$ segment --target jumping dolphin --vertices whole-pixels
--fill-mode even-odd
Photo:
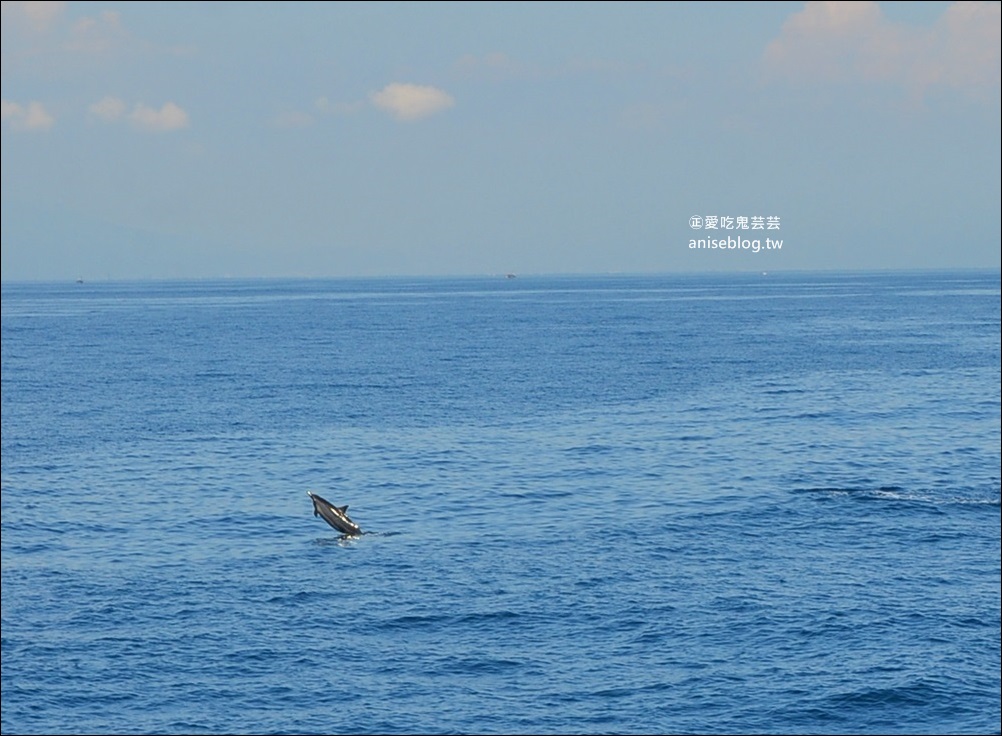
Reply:
[[[306,491],[313,502],[315,516],[320,516],[334,529],[346,535],[361,535],[361,528],[347,516],[348,505],[339,507],[332,504],[328,501],[310,491]]]

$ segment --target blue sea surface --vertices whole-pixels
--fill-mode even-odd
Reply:
[[[1000,733],[1000,277],[996,271],[556,277],[2,284],[2,733]],[[343,506],[366,533],[345,539],[313,515],[307,489]]]

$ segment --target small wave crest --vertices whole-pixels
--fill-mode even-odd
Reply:
[[[837,486],[803,487],[792,489],[795,494],[827,499],[841,498],[862,501],[920,504],[938,510],[942,507],[955,505],[997,507],[1001,504],[998,489],[993,492],[982,489],[964,489],[956,488],[948,491],[919,489],[911,489],[896,485],[882,486]]]

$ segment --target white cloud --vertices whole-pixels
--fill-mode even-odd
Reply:
[[[779,36],[765,50],[766,69],[774,76],[801,82],[888,82],[903,86],[917,97],[922,97],[931,87],[944,86],[964,90],[976,96],[998,95],[1000,80],[1000,22],[1002,6],[996,2],[958,2],[951,5],[935,23],[927,27],[910,26],[888,20],[875,2],[807,2],[803,10],[792,15],[784,24]]]
[[[144,130],[156,132],[167,132],[189,127],[189,115],[180,107],[172,102],[167,102],[159,110],[142,104],[137,104],[133,111],[129,116],[129,120],[137,127]]]
[[[27,106],[4,99],[0,105],[0,118],[9,125],[11,130],[18,131],[24,131],[45,130],[51,128],[55,121],[54,117],[50,114],[40,102],[35,101],[29,102]]]
[[[125,119],[138,129],[153,132],[167,132],[189,127],[189,117],[186,111],[173,102],[167,102],[159,110],[143,104],[136,104],[127,116],[126,113],[128,106],[126,102],[114,96],[107,96],[90,105],[88,111],[92,117],[108,123],[115,123]]]
[[[765,53],[766,61],[772,71],[778,75],[814,81],[819,79],[845,81],[857,73],[856,67],[862,58],[870,57],[880,45],[880,36],[886,32],[887,23],[875,2],[808,2],[802,10],[790,16],[784,24],[779,37],[768,45]]]
[[[388,112],[399,120],[410,121],[426,117],[453,106],[455,101],[449,94],[435,87],[401,83],[393,83],[370,95],[370,99],[374,105]]]
[[[124,114],[127,108],[126,103],[120,99],[110,96],[106,97],[90,106],[89,111],[91,115],[107,122],[112,122],[121,118]]]
[[[980,88],[991,86],[997,90],[1000,83],[1000,49],[1002,45],[1002,5],[996,2],[958,2],[948,8],[937,24],[936,35],[944,46],[935,80],[955,87]]]
[[[128,35],[121,21],[121,14],[115,11],[104,11],[97,17],[83,17],[76,21],[71,28],[70,37],[66,45],[67,50],[93,54],[106,53],[120,46],[128,39]]]
[[[5,30],[9,26],[21,35],[27,37],[35,46],[32,53],[46,53],[69,52],[89,54],[102,54],[112,51],[125,49],[129,45],[130,35],[123,25],[120,12],[105,10],[94,16],[85,16],[72,20],[63,12],[68,3],[62,2],[11,2],[4,0],[2,4],[2,13]]]
[[[0,101],[0,120],[7,121],[14,118],[22,112],[21,106],[8,100],[4,99]]]
[[[4,0],[2,4],[2,19],[5,24],[9,23],[25,26],[35,32],[46,32],[54,25],[65,8],[67,2],[19,2]]]
[[[43,129],[49,129],[54,123],[54,119],[42,105],[41,103],[34,101],[29,103],[24,119],[24,128],[28,130]]]

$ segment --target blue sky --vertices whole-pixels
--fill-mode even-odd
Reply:
[[[184,3],[2,2],[2,279],[11,280],[572,273],[977,267],[1000,266],[1000,3],[980,3]],[[691,241],[725,238],[783,240],[780,250],[690,248]],[[755,218],[778,217],[778,230],[741,229]],[[689,227],[693,216],[719,223],[716,230]]]

